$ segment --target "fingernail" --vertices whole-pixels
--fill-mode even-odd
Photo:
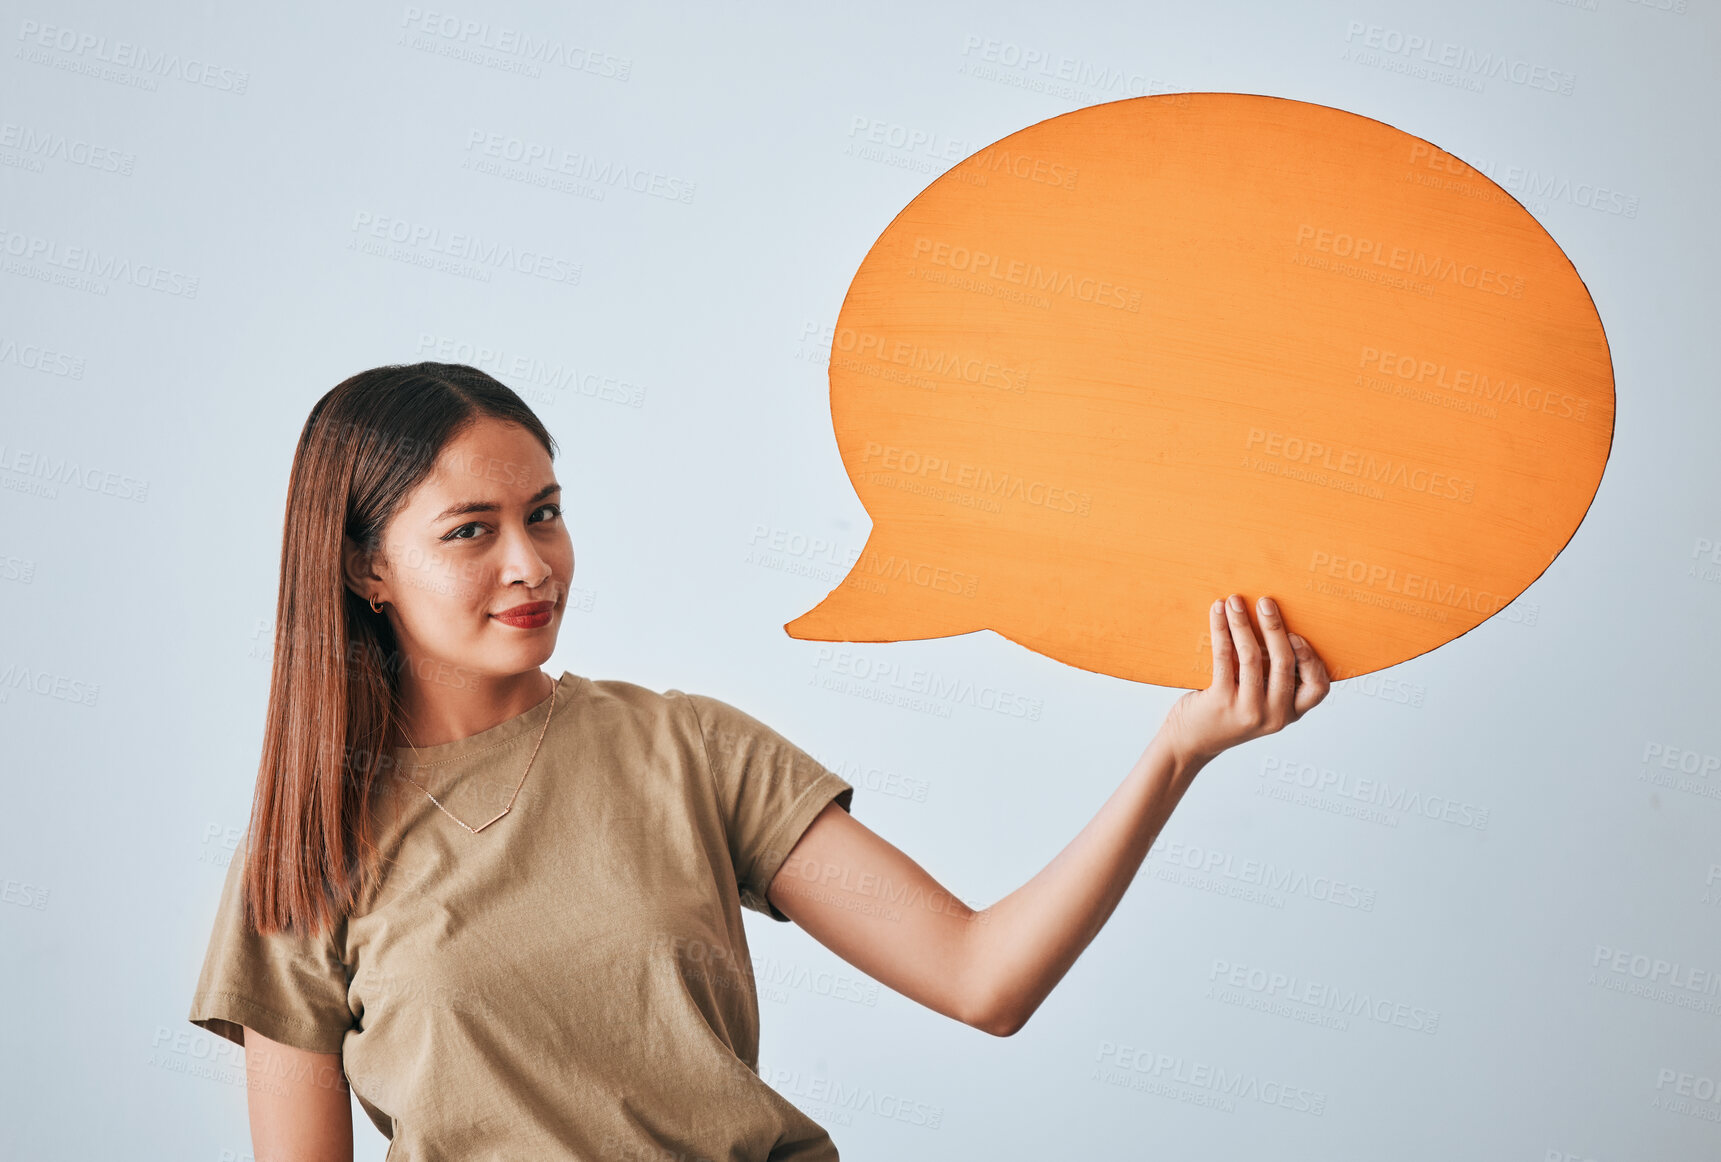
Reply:
[[[1269,615],[1277,613],[1275,602],[1268,596],[1262,596],[1259,600],[1259,605],[1262,612]]]
[[[1288,636],[1293,645],[1300,647],[1306,644],[1304,639],[1298,634],[1291,632]]]
[[[1231,609],[1237,612],[1246,612],[1246,607],[1240,595],[1232,594],[1229,598],[1229,605]]]

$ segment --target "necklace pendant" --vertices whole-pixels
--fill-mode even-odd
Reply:
[[[500,813],[485,823],[471,829],[474,834],[480,832],[503,817],[508,814],[511,808],[505,807]]]

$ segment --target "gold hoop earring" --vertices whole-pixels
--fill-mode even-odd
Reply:
[[[382,613],[382,603],[374,597],[368,600],[373,613]]]

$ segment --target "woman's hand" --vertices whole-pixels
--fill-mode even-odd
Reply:
[[[1323,700],[1331,686],[1325,665],[1303,637],[1288,633],[1276,604],[1268,596],[1261,597],[1258,606],[1261,628],[1266,641],[1265,658],[1241,596],[1232,594],[1227,602],[1214,601],[1210,614],[1213,665],[1210,687],[1185,694],[1169,711],[1159,734],[1183,762],[1203,764],[1230,747],[1280,730]]]

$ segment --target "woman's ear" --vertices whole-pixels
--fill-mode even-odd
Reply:
[[[369,556],[355,540],[343,535],[342,559],[344,579],[347,587],[362,599],[368,601],[374,596],[387,600],[386,587],[382,580],[373,570]]]

